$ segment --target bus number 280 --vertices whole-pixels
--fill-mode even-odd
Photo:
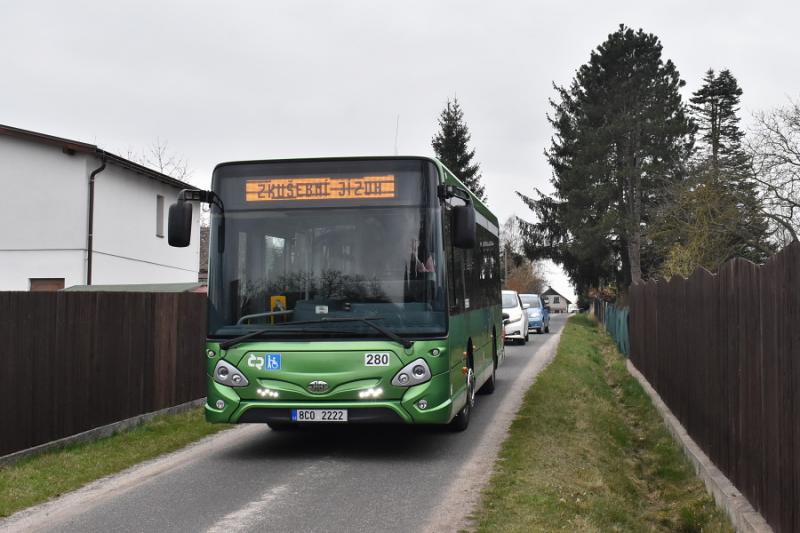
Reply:
[[[366,353],[364,357],[364,362],[365,366],[389,366],[390,362],[390,353]]]

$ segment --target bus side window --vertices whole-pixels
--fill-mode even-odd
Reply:
[[[461,313],[465,311],[465,258],[466,252],[465,250],[453,247],[453,254],[454,259],[453,264],[453,272],[452,276],[453,280],[454,292],[456,297],[455,310],[451,308],[451,312],[456,313]]]

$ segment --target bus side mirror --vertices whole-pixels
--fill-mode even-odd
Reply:
[[[176,203],[172,204],[169,209],[168,220],[168,241],[170,246],[175,247],[185,247],[189,246],[191,238],[192,220],[192,206],[189,202],[179,199]]]
[[[470,249],[476,247],[476,228],[474,206],[470,202],[466,205],[453,207],[453,242],[454,246],[459,248]]]

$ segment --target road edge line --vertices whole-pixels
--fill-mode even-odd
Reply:
[[[448,487],[440,504],[435,508],[422,531],[427,533],[456,532],[473,529],[474,523],[472,516],[480,504],[483,490],[488,484],[494,471],[502,445],[508,437],[511,425],[522,405],[525,394],[534,383],[539,374],[554,360],[562,333],[566,327],[566,322],[539,350],[544,350],[544,359],[538,360],[533,357],[511,386],[511,390],[497,408],[491,424],[486,430],[468,460],[464,462],[458,475]],[[487,468],[487,463],[492,465]]]

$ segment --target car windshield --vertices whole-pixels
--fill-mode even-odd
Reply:
[[[541,302],[538,295],[534,295],[528,294],[526,295],[524,294],[519,296],[523,304],[528,304],[530,308],[542,308]]]
[[[511,308],[517,307],[519,305],[517,295],[514,293],[502,293],[502,308],[506,309]]]

